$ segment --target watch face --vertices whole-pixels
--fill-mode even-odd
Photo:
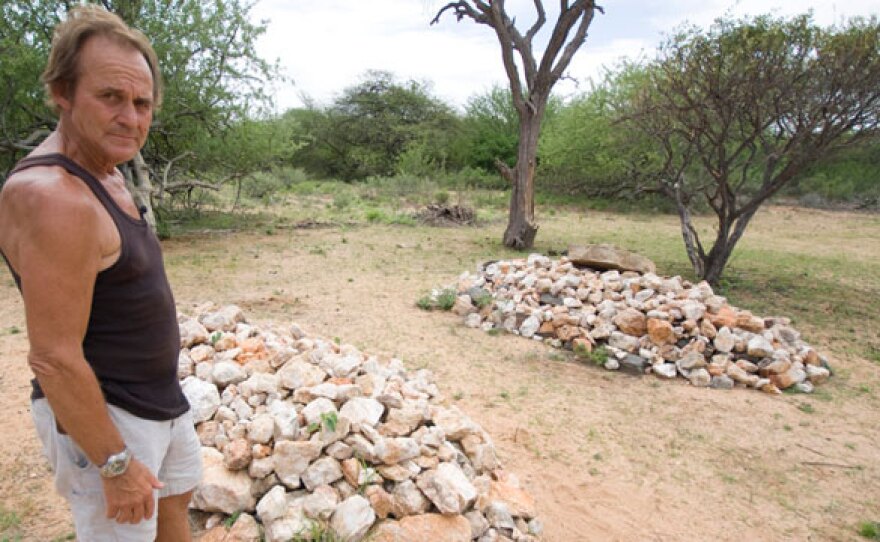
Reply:
[[[126,448],[121,452],[110,457],[104,465],[100,467],[100,474],[104,477],[108,478],[118,476],[125,472],[129,464],[131,457],[130,451]]]

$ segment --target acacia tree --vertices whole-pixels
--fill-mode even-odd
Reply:
[[[626,118],[629,127],[653,139],[660,158],[659,189],[677,204],[686,249],[696,275],[717,284],[734,248],[761,205],[809,166],[830,153],[877,135],[880,116],[880,28],[877,18],[851,20],[844,27],[823,29],[814,25],[809,14],[789,19],[775,19],[768,16],[740,20],[718,19],[705,34],[695,27],[685,30],[662,45],[657,61],[647,69],[647,82],[633,102],[633,112]],[[695,204],[704,202],[717,216],[714,242],[707,250],[692,219]]]
[[[437,23],[446,11],[451,11],[460,22],[464,17],[493,28],[502,50],[502,59],[519,121],[519,135],[516,164],[512,168],[500,160],[496,160],[496,165],[501,173],[512,185],[508,224],[503,236],[504,245],[519,249],[531,248],[538,228],[535,221],[534,204],[534,180],[537,161],[537,150],[542,121],[553,86],[563,75],[574,55],[584,42],[596,11],[602,9],[591,0],[560,1],[560,12],[539,62],[534,54],[533,41],[548,19],[541,0],[533,0],[537,18],[524,34],[515,26],[515,22],[506,11],[504,0],[463,0],[447,4],[439,10],[431,24]]]
[[[298,118],[303,130],[295,141],[300,147],[293,153],[293,163],[303,167],[315,174],[342,178],[347,181],[394,174],[396,166],[404,153],[428,142],[436,156],[426,156],[442,162],[443,140],[456,128],[457,120],[451,108],[431,95],[428,85],[414,80],[398,81],[392,73],[383,71],[367,71],[359,84],[346,88],[330,106],[289,112],[289,116]]]

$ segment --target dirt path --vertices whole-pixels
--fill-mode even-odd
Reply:
[[[566,355],[532,341],[466,329],[455,315],[423,312],[413,302],[430,288],[447,283],[482,260],[503,257],[495,242],[495,229],[436,229],[376,226],[367,228],[282,231],[270,237],[247,234],[190,237],[171,241],[164,247],[171,280],[182,312],[201,302],[238,303],[255,322],[297,322],[307,330],[354,345],[369,353],[402,358],[409,367],[431,368],[450,402],[456,403],[491,432],[503,461],[537,498],[547,541],[834,541],[857,540],[856,523],[880,516],[880,397],[880,366],[855,357],[837,354],[841,374],[814,396],[788,395],[776,397],[745,390],[723,392],[613,373],[576,363]],[[21,540],[48,540],[72,532],[64,505],[52,492],[28,418],[25,334],[8,334],[10,327],[24,328],[21,306],[10,280],[0,283],[0,405],[6,415],[0,418],[0,487],[3,509],[19,515]],[[561,217],[541,230],[548,247],[565,242],[566,226]],[[802,329],[808,341],[824,346],[812,338],[809,329]],[[627,228],[626,219],[616,218],[616,227]],[[656,226],[675,229],[675,222]]]

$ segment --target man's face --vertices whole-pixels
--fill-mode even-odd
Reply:
[[[133,159],[145,142],[153,114],[153,80],[149,65],[139,51],[102,36],[95,36],[88,39],[82,48],[78,66],[79,76],[74,93],[65,97],[56,94],[55,99],[62,110],[62,115],[66,114],[64,126],[71,143],[95,162],[117,164]]]

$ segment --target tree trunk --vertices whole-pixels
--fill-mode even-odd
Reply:
[[[127,188],[132,195],[135,203],[140,209],[145,209],[144,217],[152,230],[156,232],[156,221],[151,202],[151,195],[152,189],[149,176],[149,170],[140,152],[130,161],[130,167],[124,171],[129,174],[124,175]]]
[[[747,211],[734,220],[729,217],[719,217],[719,231],[711,251],[704,259],[704,271],[699,275],[713,286],[717,286],[723,272],[736,245],[742,236],[748,224],[755,214],[757,207],[752,210]]]
[[[529,108],[525,108],[525,112],[520,114],[520,132],[518,145],[517,162],[513,170],[502,171],[512,184],[512,190],[508,225],[503,236],[503,244],[508,247],[522,250],[532,248],[538,227],[535,222],[534,203],[534,180],[537,158],[537,149],[541,123],[542,110],[534,111]]]

